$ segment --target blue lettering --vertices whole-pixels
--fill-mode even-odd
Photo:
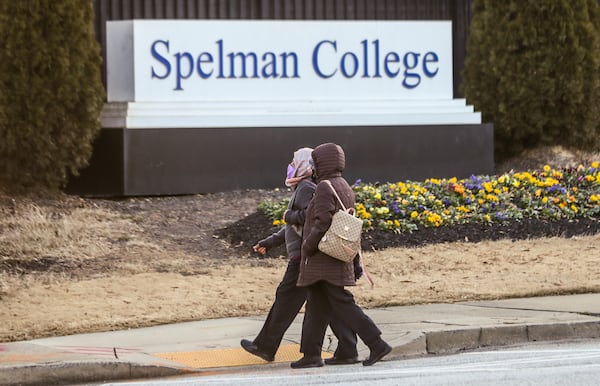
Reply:
[[[412,52],[408,52],[404,55],[403,64],[406,69],[404,72],[404,79],[402,83],[405,88],[411,89],[415,88],[420,84],[421,78],[419,74],[414,72],[409,72],[409,70],[415,69],[418,65],[419,58],[420,54]],[[411,78],[417,80],[412,83],[407,82]]]
[[[156,40],[151,47],[151,53],[153,58],[154,58],[164,65],[165,69],[164,75],[158,75],[155,71],[153,65],[151,68],[151,77],[154,78],[164,79],[168,77],[171,71],[171,67],[170,62],[159,53],[158,52],[156,47],[159,43],[166,46],[167,52],[168,54],[169,50],[169,41],[160,40]]]
[[[219,73],[217,77],[217,78],[221,79],[224,78],[223,65],[224,60],[223,59],[224,56],[223,51],[223,40],[221,39],[216,42],[216,43],[218,47],[218,55],[219,69]]]
[[[213,69],[212,68],[209,72],[205,72],[202,67],[203,62],[204,63],[213,63],[213,57],[210,53],[204,52],[203,52],[198,56],[197,63],[197,71],[201,78],[206,79],[210,78],[213,73]]]
[[[399,68],[394,71],[393,72],[390,68],[390,63],[399,63],[400,59],[399,55],[395,52],[390,52],[385,56],[384,63],[384,70],[387,76],[391,78],[395,78],[401,70]]]
[[[287,63],[287,59],[292,57],[293,61],[294,75],[291,77],[295,78],[299,78],[298,67],[298,58],[296,53],[294,52],[290,52],[292,53],[284,52],[286,53],[281,53],[280,56],[282,60],[283,69],[282,74],[282,78],[288,78]]]
[[[439,61],[438,55],[434,52],[428,52],[424,55],[423,60],[423,70],[424,74],[428,77],[433,77],[438,74],[439,69],[437,66],[434,71],[430,70],[428,66],[429,63],[438,63]]]
[[[241,59],[241,74],[240,78],[248,78],[246,68],[246,58],[253,58],[253,74],[252,78],[258,78],[258,74],[257,57],[254,52],[250,52],[246,54],[241,52],[236,53],[229,53],[228,55],[230,63],[230,73],[229,78],[236,79],[235,68],[235,58],[238,57]]]
[[[194,68],[193,64],[194,62],[193,56],[187,52],[177,53],[174,55],[176,59],[176,66],[177,70],[176,77],[176,88],[173,90],[184,90],[181,86],[181,80],[189,78],[192,75]],[[186,76],[181,72],[182,66],[181,62],[182,58],[187,59],[188,63],[188,70]]]
[[[360,41],[360,49],[356,52],[348,51],[338,54],[337,40],[321,40],[314,48],[312,59],[313,68],[317,76],[326,79],[334,77],[339,70],[344,78],[353,78],[360,73],[362,78],[380,78],[384,76],[388,78],[397,78],[402,73],[402,85],[408,89],[414,89],[420,85],[423,74],[430,78],[435,77],[440,69],[436,65],[439,61],[438,54],[430,51],[423,55],[423,63],[419,62],[422,54],[415,52],[407,52],[403,55],[395,51],[381,52],[379,38],[371,41],[365,39]],[[329,46],[334,53],[333,60],[339,60],[336,67],[329,69],[324,68],[325,63],[330,63],[331,59],[326,61],[325,46]]]
[[[262,61],[265,62],[262,69],[262,78],[277,78],[278,76],[276,61],[276,57],[274,53],[268,52],[262,55]]]
[[[366,39],[359,42],[362,46],[363,54],[363,63],[364,61],[363,73],[362,77],[364,78],[368,78],[369,77],[368,66],[368,42]]]
[[[379,39],[377,39],[373,41],[374,50],[375,62],[375,73],[373,77],[376,78],[381,78],[381,76],[379,66],[379,43]]]
[[[357,56],[351,52],[347,52],[341,57],[340,68],[343,76],[347,78],[351,78],[355,76],[358,71],[359,65]],[[348,71],[346,67],[347,60],[345,59],[350,58],[353,68],[351,72]]]
[[[314,51],[313,49],[313,54],[312,59],[313,67],[318,76],[322,78],[330,78],[336,74],[337,70],[335,70],[329,74],[324,74],[321,70],[319,66],[319,52],[322,45],[326,43],[334,47],[334,52],[337,52],[337,43],[334,41],[323,40],[316,45]]]
[[[284,52],[236,52],[226,51],[223,39],[214,42],[213,52],[203,51],[195,54],[185,51],[170,53],[170,40],[155,40],[150,47],[151,57],[157,62],[151,65],[151,79],[168,79],[173,71],[175,78],[175,91],[184,90],[184,81],[196,74],[200,79],[208,79],[214,76],[219,79],[258,78],[278,78],[282,79],[300,78],[298,53],[292,51]],[[423,76],[433,79],[439,72],[439,55],[435,52],[429,51],[424,54],[410,51],[403,53],[383,50],[378,39],[371,40],[365,39],[354,45],[354,50],[338,50],[337,40],[321,40],[314,47],[312,54],[312,64],[314,72],[319,78],[326,79],[334,77],[339,73],[345,78],[354,78],[359,75],[363,78],[399,78],[402,73],[402,86],[408,89],[413,89],[419,87]]]

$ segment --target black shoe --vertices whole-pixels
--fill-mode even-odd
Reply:
[[[383,345],[382,345],[377,349],[371,351],[369,357],[365,360],[363,361],[363,365],[366,366],[370,366],[374,364],[380,360],[386,355],[390,353],[392,351],[392,347],[387,344],[388,343],[383,342]]]
[[[297,361],[291,363],[291,368],[296,369],[304,368],[321,367],[324,365],[322,358],[319,356],[304,356],[304,357]]]
[[[243,349],[249,353],[259,357],[264,360],[270,362],[274,361],[274,355],[266,353],[260,350],[257,345],[253,343],[254,342],[244,339],[242,339],[240,343]]]
[[[334,356],[335,357],[328,358],[324,360],[325,364],[328,365],[346,365],[359,363],[361,361],[357,358],[359,357],[342,358],[338,358]]]

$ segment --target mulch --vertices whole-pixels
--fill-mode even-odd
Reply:
[[[392,247],[417,247],[439,243],[445,243],[461,241],[468,242],[479,242],[487,240],[499,240],[503,239],[520,240],[548,237],[570,237],[597,234],[600,230],[600,218],[578,218],[570,220],[566,219],[551,221],[530,218],[532,219],[513,220],[495,224],[488,224],[470,223],[458,225],[435,227],[421,227],[411,233],[397,233],[375,229],[363,233],[362,250],[380,250]],[[257,237],[263,238],[277,231],[267,216],[260,212],[255,212],[236,222],[224,228],[218,230],[215,234],[234,245],[252,245],[257,242]],[[277,257],[285,255],[285,247],[279,247],[270,251],[266,257]]]

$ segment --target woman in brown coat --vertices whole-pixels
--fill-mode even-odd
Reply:
[[[307,297],[307,288],[296,286],[300,267],[302,238],[296,227],[301,230],[305,220],[306,209],[312,199],[316,186],[312,178],[313,173],[311,156],[313,148],[302,148],[295,152],[284,183],[294,191],[284,216],[286,225],[277,232],[259,242],[254,246],[254,250],[264,255],[268,249],[285,243],[289,258],[286,271],[276,291],[275,300],[259,333],[253,341],[242,339],[240,344],[246,351],[267,361],[273,361],[284,335],[305,302]],[[336,323],[332,319],[331,328],[338,339],[338,345],[335,355],[346,358],[353,358],[338,364],[349,364],[358,362],[357,341],[356,336],[349,327],[342,323]]]
[[[315,148],[312,154],[318,184],[313,199],[307,209],[303,233],[300,272],[297,285],[308,289],[308,294],[303,325],[300,351],[304,354],[303,358],[291,364],[291,368],[319,367],[323,365],[321,350],[327,326],[331,318],[344,321],[361,339],[370,349],[370,356],[362,363],[367,366],[374,364],[390,352],[391,348],[381,337],[381,332],[375,324],[355,302],[352,293],[345,289],[344,286],[354,286],[356,281],[353,262],[344,263],[318,250],[318,243],[329,228],[334,213],[342,208],[330,187],[324,180],[329,180],[346,208],[354,208],[355,200],[353,190],[342,176],[345,165],[345,155],[341,147],[332,143],[326,143]],[[336,361],[343,362],[345,358],[333,357],[333,365]]]

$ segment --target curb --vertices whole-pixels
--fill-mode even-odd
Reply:
[[[600,320],[592,321],[542,324],[497,326],[457,329],[416,333],[410,333],[395,345],[385,360],[404,359],[434,355],[446,355],[488,347],[499,347],[517,344],[546,341],[558,341],[580,339],[600,339]],[[0,384],[15,385],[52,385],[112,381],[133,379],[156,378],[201,373],[205,370],[164,366],[155,364],[149,365],[131,362],[71,362],[6,367],[0,370]]]
[[[593,321],[517,326],[472,328],[426,332],[401,345],[394,348],[387,359],[402,359],[430,355],[446,355],[488,347],[499,347],[518,344],[547,341],[558,341],[578,339],[600,339],[600,321]]]
[[[184,369],[173,368],[165,366],[147,365],[132,363],[100,362],[73,362],[69,363],[59,363],[36,365],[16,366],[0,370],[0,384],[5,385],[56,385],[123,380],[141,378],[165,377],[170,376],[188,374],[192,372]]]

